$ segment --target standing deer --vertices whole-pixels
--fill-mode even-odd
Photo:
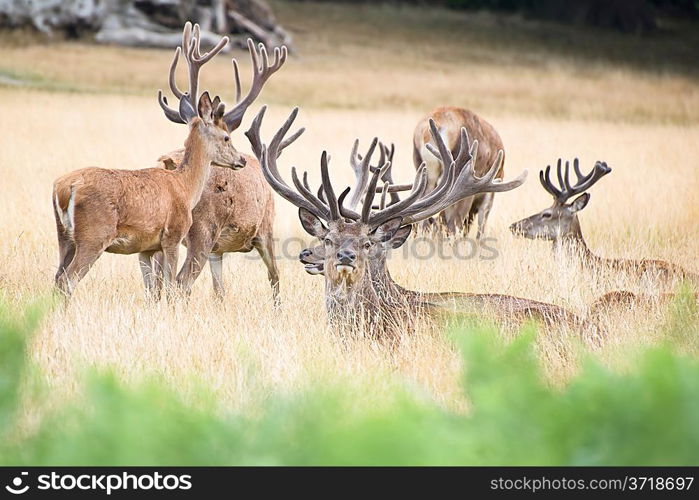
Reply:
[[[405,289],[393,281],[386,267],[387,249],[401,247],[410,233],[412,224],[422,221],[465,197],[485,192],[509,191],[521,185],[526,177],[526,171],[513,181],[505,182],[494,179],[502,164],[501,151],[485,175],[477,177],[473,170],[478,148],[477,140],[470,148],[466,131],[462,128],[460,149],[455,159],[445,144],[434,122],[430,126],[438,148],[430,147],[430,151],[441,158],[447,169],[434,190],[427,194],[426,169],[423,165],[418,171],[410,194],[402,200],[381,210],[372,211],[373,196],[366,195],[359,213],[343,205],[350,187],[337,197],[329,179],[327,152],[321,155],[322,198],[313,194],[309,187],[305,173],[302,181],[292,167],[293,190],[281,177],[276,162],[280,147],[298,113],[296,108],[267,145],[262,143],[260,136],[262,113],[255,118],[247,135],[260,162],[266,179],[278,194],[299,208],[299,218],[305,230],[322,241],[322,249],[313,257],[323,256],[323,265],[315,268],[325,275],[325,301],[330,323],[365,324],[378,334],[395,334],[424,313],[437,313],[442,310],[464,309],[473,312],[479,312],[486,308],[507,319],[542,318],[553,322],[583,323],[573,314],[555,305],[500,294],[424,293]],[[375,192],[379,179],[389,166],[385,164],[371,174],[365,193]]]
[[[545,190],[554,197],[554,202],[550,207],[538,213],[514,223],[509,228],[516,235],[532,239],[552,240],[555,251],[572,245],[579,249],[585,263],[598,267],[638,276],[648,275],[666,280],[678,278],[699,283],[699,275],[687,271],[680,267],[662,260],[650,259],[617,259],[600,257],[590,250],[583,236],[577,213],[587,206],[591,195],[585,192],[612,170],[603,162],[596,162],[591,172],[586,175],[581,173],[577,157],[572,164],[578,181],[571,186],[570,175],[570,165],[567,160],[563,169],[560,158],[557,165],[558,188],[550,179],[551,166],[540,172],[539,179]],[[571,198],[580,194],[581,195],[568,204]]]
[[[187,22],[182,35],[189,64],[189,91],[179,96],[179,110],[166,107],[166,113],[171,120],[189,124],[189,134],[185,142],[182,164],[174,171],[155,168],[136,170],[106,169],[94,167],[78,170],[63,176],[54,182],[53,199],[59,247],[59,267],[55,279],[57,288],[67,296],[71,295],[75,287],[103,252],[122,254],[138,253],[142,263],[151,266],[150,258],[159,251],[161,270],[159,277],[149,272],[147,285],[158,291],[163,284],[170,290],[174,281],[178,256],[178,247],[192,224],[191,211],[198,202],[210,172],[212,163],[224,167],[236,169],[244,167],[246,160],[233,146],[227,133],[221,129],[220,123],[225,115],[225,109],[218,96],[212,101],[207,91],[198,96],[198,75],[200,67],[221,51],[229,41],[225,36],[211,51],[202,55],[199,48],[199,28]],[[168,105],[160,92],[161,105]]]
[[[434,141],[431,130],[430,121],[436,122],[440,139],[455,157],[460,149],[461,128],[465,128],[470,138],[479,141],[479,155],[473,166],[474,173],[479,176],[485,175],[497,158],[498,154],[504,150],[502,140],[493,126],[471,111],[456,107],[438,107],[417,123],[413,137],[413,159],[415,168],[419,169],[422,164],[427,166],[427,191],[433,190],[444,173],[446,168],[439,159],[429,152],[430,141]],[[439,217],[449,235],[461,232],[468,234],[472,222],[477,216],[477,240],[483,236],[489,214],[491,210],[494,196],[494,192],[483,192],[462,199],[451,206],[445,208]],[[500,168],[496,173],[495,178],[500,179],[504,177],[504,156],[500,163]],[[435,220],[430,218],[423,221],[422,228],[428,230]]]
[[[273,195],[269,186],[265,181],[257,161],[254,157],[243,154],[247,167],[240,171],[214,167],[204,189],[200,200],[192,212],[193,223],[183,242],[187,248],[187,255],[176,281],[183,291],[188,294],[208,258],[212,274],[214,291],[219,298],[224,294],[222,270],[223,253],[257,251],[266,265],[275,303],[278,303],[279,275],[275,260],[273,244],[273,224],[275,213]],[[282,67],[287,58],[287,49],[283,46],[274,50],[274,57],[271,64],[265,47],[260,43],[259,54],[252,41],[248,38],[248,47],[252,62],[253,72],[252,84],[246,96],[241,101],[241,88],[237,61],[233,58],[237,104],[217,124],[227,134],[239,127],[246,111],[259,95],[267,80]],[[160,166],[169,169],[177,168],[183,159],[184,150],[177,150],[162,156],[158,159]],[[182,94],[175,85],[175,73],[178,51],[170,70],[170,88],[176,96]],[[177,117],[166,111],[166,115],[175,121]]]

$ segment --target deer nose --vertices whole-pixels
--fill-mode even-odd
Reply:
[[[344,249],[337,252],[336,256],[338,260],[339,264],[345,265],[349,265],[353,263],[356,258],[356,254],[352,250]]]
[[[308,258],[312,253],[310,249],[306,248],[307,249],[304,249],[300,252],[299,257],[300,260],[304,260]]]
[[[245,167],[247,162],[245,157],[241,156],[238,161],[238,165],[240,169],[241,168]]]

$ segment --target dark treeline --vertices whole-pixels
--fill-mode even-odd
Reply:
[[[699,18],[699,1],[693,0],[576,0],[572,2],[556,0],[382,0],[387,3],[402,4],[435,5],[458,9],[469,9],[474,10],[485,9],[513,13],[520,13],[531,18],[549,20],[567,24],[584,25],[614,30],[625,33],[646,34],[658,30],[657,16],[673,16]],[[328,2],[353,2],[362,1],[369,3],[377,0],[312,0]]]

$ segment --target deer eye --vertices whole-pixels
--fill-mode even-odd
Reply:
[[[327,247],[328,246],[332,245],[332,240],[330,238],[326,238],[324,239],[324,243]]]
[[[371,241],[368,241],[364,244],[364,248],[367,249],[371,248],[372,244],[373,245]]]
[[[230,140],[230,137],[227,135],[224,136],[224,141],[227,142],[231,141]]]
[[[550,219],[552,216],[552,214],[548,212],[544,212],[546,213],[542,213],[541,216],[542,219]]]

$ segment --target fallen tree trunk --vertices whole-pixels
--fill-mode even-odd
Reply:
[[[187,20],[201,24],[203,46],[213,46],[222,35],[229,35],[233,44],[244,48],[246,38],[250,37],[270,48],[285,44],[291,49],[291,37],[277,22],[268,4],[263,0],[32,0],[0,0],[0,28],[31,27],[49,36],[59,31],[70,37],[77,37],[92,33],[96,42],[141,47],[159,47],[170,48],[181,41],[181,28]]]

